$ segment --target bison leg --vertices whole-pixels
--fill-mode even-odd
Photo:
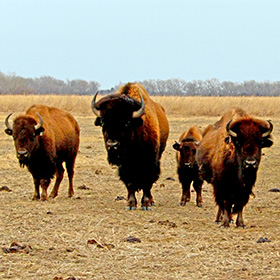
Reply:
[[[47,200],[47,189],[50,183],[50,179],[41,179],[40,181],[41,189],[42,187],[41,201],[43,201]]]
[[[135,189],[134,189],[127,187],[128,192],[127,205],[127,210],[136,210],[137,205],[137,201],[135,195]]]
[[[220,207],[219,205],[218,207],[218,211],[216,217],[215,223],[219,224],[220,222],[221,224],[222,218],[222,212],[223,212],[221,208]]]
[[[142,210],[151,210],[151,206],[154,205],[154,201],[152,196],[151,193],[151,188],[143,188],[143,195],[141,200],[141,204]]]
[[[57,165],[56,174],[56,179],[55,184],[52,190],[50,195],[49,196],[49,197],[54,198],[58,195],[58,190],[61,182],[63,178],[64,173],[64,169],[61,163]]]
[[[240,211],[239,210],[237,214],[236,225],[237,227],[246,228],[246,227],[243,220],[243,207]]]
[[[180,205],[183,206],[185,206],[186,203],[190,201],[191,196],[190,189],[190,183],[192,182],[182,182],[182,193]]]
[[[39,200],[40,198],[40,194],[39,190],[40,184],[40,180],[36,179],[34,179],[34,184],[35,188],[34,195],[32,199],[33,200]]]
[[[198,207],[202,207],[202,187],[203,181],[199,180],[195,180],[193,183],[193,186],[196,192],[197,197],[196,198],[196,202]]]
[[[66,167],[68,175],[69,183],[68,196],[71,197],[74,195],[73,181],[74,171],[74,162],[72,159],[71,161],[67,161],[66,163]]]
[[[232,205],[227,203],[226,204],[225,202],[226,206],[223,212],[224,215],[223,216],[222,227],[226,228],[230,226],[229,225],[232,217],[231,211],[232,213]]]

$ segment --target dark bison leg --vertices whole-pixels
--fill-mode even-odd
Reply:
[[[68,196],[71,197],[74,195],[73,181],[74,171],[74,167],[75,159],[73,160],[67,161],[66,164],[67,174],[68,172],[69,183]]]
[[[141,204],[142,210],[151,210],[151,206],[154,205],[154,201],[152,196],[151,193],[151,187],[146,187],[144,188],[143,189],[143,195],[141,200]]]
[[[127,210],[136,210],[137,205],[137,201],[135,195],[135,189],[130,185],[132,184],[127,184],[128,197],[127,200]]]
[[[55,184],[50,195],[49,196],[49,197],[54,198],[58,195],[58,190],[61,182],[63,178],[64,173],[64,169],[62,165],[62,163],[58,163],[60,164],[57,164],[56,175],[56,179]]]
[[[40,181],[41,189],[42,187],[41,201],[43,201],[47,200],[47,189],[50,183],[50,179],[41,179]]]
[[[219,205],[218,208],[218,209],[215,222],[216,223],[218,224],[221,223],[222,219],[222,214],[223,212],[221,208],[220,207]]]
[[[227,202],[224,203],[225,205],[223,213],[222,227],[226,228],[229,227],[230,222],[232,217],[232,204],[231,204]]]
[[[34,185],[35,189],[33,198],[31,199],[34,200],[39,200],[40,198],[40,189],[39,191],[40,184],[40,180],[34,178]]]
[[[185,206],[186,203],[190,201],[191,196],[190,189],[190,185],[192,181],[192,174],[188,173],[185,168],[178,168],[178,172],[179,180],[182,186],[182,192],[180,205],[183,206]]]
[[[181,181],[182,187],[182,193],[180,205],[183,206],[185,206],[186,203],[189,202],[191,197],[190,188],[191,181],[189,181],[183,180],[185,181]]]
[[[245,228],[246,227],[243,220],[243,208],[242,206],[241,210],[238,211],[237,216],[236,222],[236,226],[239,227]]]
[[[202,207],[202,187],[203,181],[199,180],[200,179],[196,179],[195,181],[194,179],[193,186],[196,192],[197,197],[196,198],[196,202],[198,207]]]

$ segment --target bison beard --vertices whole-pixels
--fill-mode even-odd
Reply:
[[[261,158],[262,148],[269,147],[273,144],[271,134],[273,127],[269,121],[264,121],[250,117],[247,113],[240,109],[228,111],[217,123],[208,127],[198,148],[196,156],[199,167],[200,176],[213,185],[215,199],[218,206],[218,210],[216,218],[217,223],[222,222],[222,227],[228,227],[233,214],[237,213],[236,223],[237,227],[245,227],[243,219],[243,207],[247,204],[257,177],[257,172]]]
[[[105,145],[108,156],[108,162],[118,166],[118,170],[119,176],[126,186],[128,192],[127,209],[132,210],[136,210],[137,202],[135,195],[136,191],[143,190],[143,196],[141,202],[142,210],[150,210],[154,202],[151,193],[151,189],[154,182],[158,179],[160,172],[160,158],[165,147],[169,129],[168,124],[163,108],[158,104],[152,101],[146,91],[141,85],[129,83],[119,89],[117,93],[106,96],[95,103],[96,95],[94,97],[92,103],[92,110],[98,116],[94,124],[102,127]]]

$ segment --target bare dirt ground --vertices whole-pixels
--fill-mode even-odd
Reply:
[[[219,117],[196,117],[184,118],[168,117],[171,130],[166,150],[162,159],[162,172],[159,180],[153,185],[152,192],[156,204],[151,211],[143,211],[139,208],[133,212],[125,210],[126,201],[117,199],[127,195],[125,185],[118,179],[117,170],[108,165],[100,128],[94,126],[94,116],[75,115],[81,127],[81,142],[75,170],[75,195],[70,200],[67,196],[68,183],[66,174],[61,186],[57,198],[46,202],[31,201],[34,189],[31,176],[26,169],[20,168],[16,158],[12,138],[4,134],[4,119],[7,113],[0,113],[0,167],[1,176],[0,187],[7,186],[11,191],[5,188],[0,193],[0,279],[65,279],[72,277],[83,280],[90,279],[267,279],[280,279],[280,193],[268,191],[274,188],[280,188],[279,175],[279,119],[273,119],[275,143],[270,149],[265,149],[254,190],[255,196],[251,198],[243,213],[247,229],[236,228],[234,224],[224,230],[214,223],[216,212],[211,186],[205,183],[203,187],[203,208],[195,207],[195,193],[192,192],[191,202],[184,207],[179,206],[181,191],[176,171],[175,152],[171,146],[184,130],[195,124],[199,125],[203,128],[216,121]],[[14,242],[26,248],[17,247],[14,253],[9,253],[10,246]],[[125,240],[130,236],[138,238],[140,242],[129,242]],[[267,242],[257,243],[261,237]],[[142,193],[137,195],[140,202]]]

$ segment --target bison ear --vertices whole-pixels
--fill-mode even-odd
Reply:
[[[180,149],[180,143],[176,141],[175,142],[172,147],[176,150],[179,151]]]
[[[42,127],[41,127],[35,130],[35,136],[40,135],[38,136],[43,136],[44,134],[45,129]]]
[[[97,117],[94,123],[96,127],[97,126],[102,126],[101,119],[100,117]]]
[[[273,140],[271,138],[267,137],[268,138],[263,138],[262,141],[262,148],[267,147],[267,148],[272,146],[273,142]]]
[[[13,133],[13,131],[11,129],[7,128],[6,130],[5,128],[5,133],[11,136]]]

